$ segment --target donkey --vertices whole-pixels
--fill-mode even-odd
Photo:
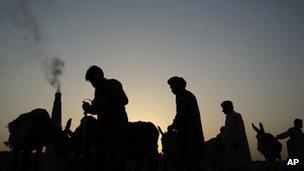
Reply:
[[[183,168],[183,163],[181,153],[179,140],[178,133],[174,130],[169,129],[168,131],[164,132],[162,130],[158,125],[158,129],[162,136],[161,139],[162,149],[162,153],[163,153],[162,157],[164,164],[162,170],[167,170],[167,165],[169,161],[173,162],[176,169],[178,170],[182,170]]]
[[[38,162],[42,152],[43,147],[50,145],[54,145],[54,152],[59,155],[64,155],[64,153],[68,151],[69,143],[68,144],[69,139],[64,133],[53,124],[49,116],[48,112],[44,109],[39,108],[31,111],[32,112],[22,114],[14,120],[8,124],[9,134],[10,132],[8,142],[4,143],[9,146],[13,153],[13,170],[16,170],[18,165],[18,154],[23,153],[24,159],[21,163],[21,167],[25,170],[29,167],[28,163],[29,163],[30,154],[32,151],[36,151],[36,157],[35,170],[38,170]]]
[[[259,123],[260,130],[259,128],[257,128],[252,122],[252,126],[253,128],[257,133],[256,137],[258,142],[257,149],[261,152],[267,162],[268,161],[273,162],[277,160],[281,161],[281,156],[280,154],[282,149],[282,145],[273,135],[269,133],[265,133],[264,128],[262,123]]]
[[[152,168],[157,168],[158,152],[158,147],[157,143],[159,135],[158,131],[156,127],[153,123],[149,122],[143,122],[139,121],[137,122],[129,122],[127,128],[127,133],[126,140],[124,146],[125,153],[124,158],[125,161],[135,161],[135,170],[141,170],[146,162]],[[90,116],[86,116],[81,120],[81,124],[80,124],[73,133],[67,126],[66,131],[71,138],[71,144],[73,149],[78,157],[85,156],[84,158],[96,158],[96,148],[98,143],[97,140],[97,136],[103,136],[97,134],[98,126],[96,118]]]

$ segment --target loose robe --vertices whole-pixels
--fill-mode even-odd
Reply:
[[[126,131],[128,120],[127,114],[125,110],[125,106],[128,102],[128,99],[124,91],[120,82],[114,79],[106,79],[103,83],[96,86],[94,99],[92,102],[92,106],[95,111],[94,111],[97,115],[98,122],[99,126],[99,155],[103,167],[102,170],[109,171],[113,171],[120,170],[122,166],[123,149],[125,141]]]
[[[233,111],[231,114],[226,116],[225,124],[224,137],[224,158],[225,166],[226,170],[230,170],[228,169],[232,167],[241,168],[246,168],[250,169],[250,167],[251,157],[247,138],[243,121],[242,117],[240,114]]]
[[[95,110],[94,112],[97,113],[98,120],[102,122],[104,121],[107,122],[122,122],[127,123],[128,121],[127,114],[125,110],[125,105],[128,104],[128,99],[124,91],[120,82],[114,79],[106,79],[103,83],[96,86],[94,100],[93,98],[92,105]]]
[[[186,90],[182,90],[176,93],[176,115],[172,125],[178,132],[179,136],[182,156],[186,157],[187,156],[195,156],[202,152],[202,144],[204,143],[204,139],[201,121],[199,109],[196,98],[195,97],[190,91]]]

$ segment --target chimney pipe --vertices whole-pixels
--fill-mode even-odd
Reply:
[[[61,130],[62,130],[61,121],[62,114],[61,99],[61,94],[59,91],[55,93],[55,97],[53,105],[52,114],[51,119],[55,126]]]
[[[51,116],[51,120],[54,125],[60,130],[62,130],[61,123],[62,110],[61,107],[61,94],[58,90],[55,94],[55,98],[53,103],[53,107]],[[46,148],[46,153],[49,154],[54,154],[54,147],[52,145],[48,145]]]

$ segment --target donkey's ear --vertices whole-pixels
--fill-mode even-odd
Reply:
[[[70,118],[67,122],[65,128],[67,130],[69,130],[71,126],[72,118]]]
[[[259,123],[260,130],[263,132],[264,132],[264,128],[262,123]]]
[[[158,125],[157,127],[158,129],[162,136],[164,134],[162,130]]]
[[[252,126],[255,131],[258,132],[260,131],[252,122]]]

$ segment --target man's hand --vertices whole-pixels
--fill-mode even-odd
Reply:
[[[85,113],[89,113],[91,109],[91,105],[87,102],[83,102],[82,107]]]
[[[171,126],[170,124],[167,128],[168,132],[175,131],[176,131],[176,129],[173,124]]]
[[[169,125],[167,128],[168,131],[172,131],[173,130],[172,125]]]

